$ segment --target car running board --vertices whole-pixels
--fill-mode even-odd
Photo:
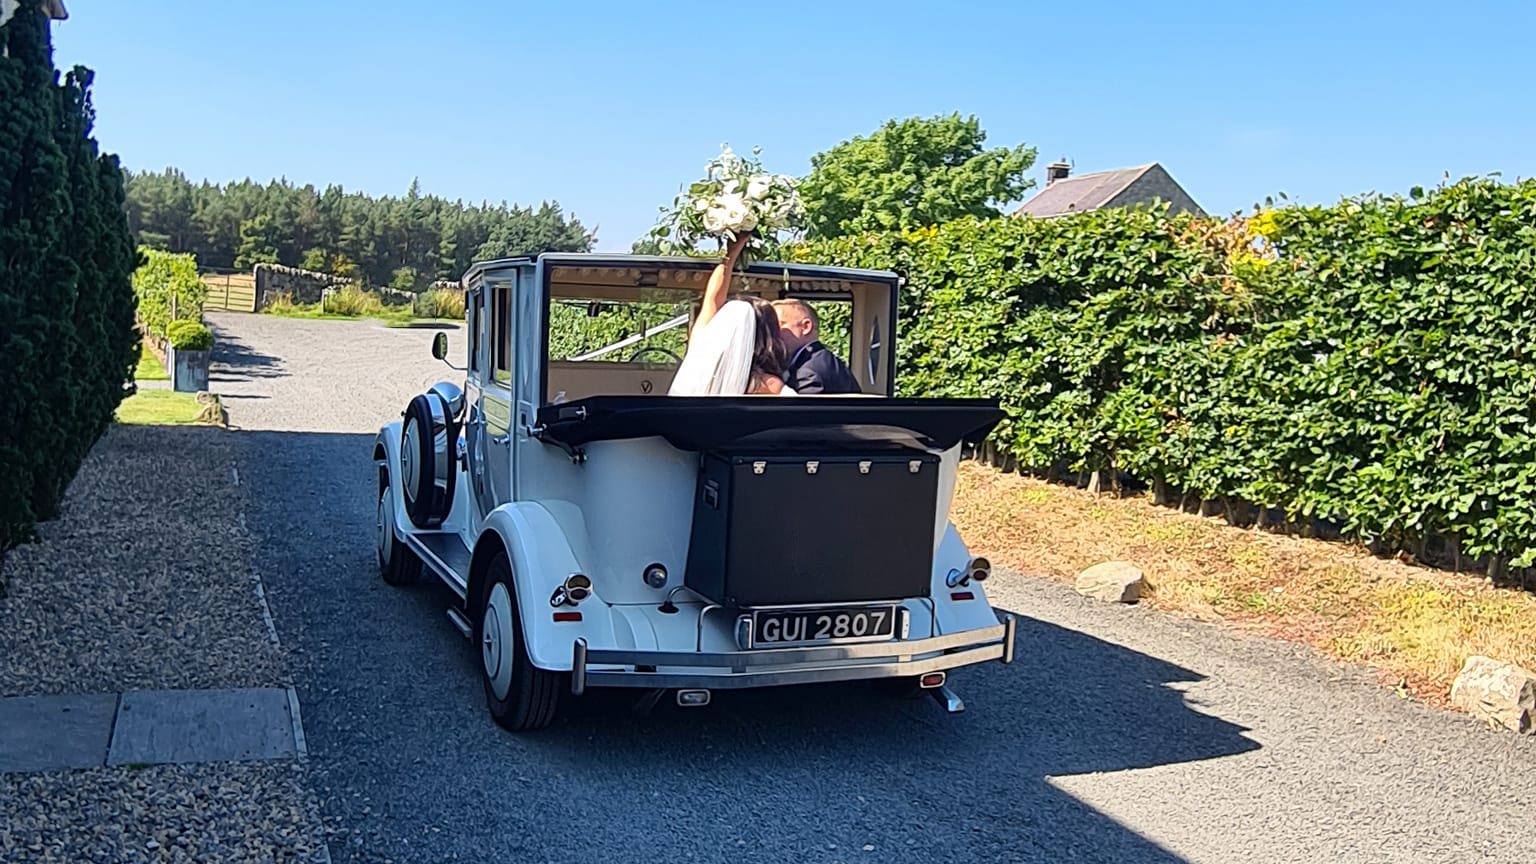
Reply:
[[[471,638],[472,630],[471,624],[465,615],[460,610],[453,608],[447,608],[446,615],[463,636],[467,640]]]

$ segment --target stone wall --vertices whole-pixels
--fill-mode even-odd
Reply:
[[[318,303],[327,289],[352,284],[352,280],[323,273],[273,264],[259,264],[254,267],[256,306],[258,311],[267,307],[279,296],[288,295],[293,303],[300,304]]]

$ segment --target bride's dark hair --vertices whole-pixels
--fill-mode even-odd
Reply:
[[[771,302],[752,294],[740,294],[733,298],[747,302],[752,306],[755,314],[755,326],[752,367],[754,372],[762,375],[780,378],[784,375],[788,362],[787,351],[782,340],[778,316]]]

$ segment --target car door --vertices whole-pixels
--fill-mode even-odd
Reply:
[[[487,450],[483,403],[488,361],[486,345],[490,342],[490,322],[486,313],[485,292],[483,286],[477,282],[466,292],[466,325],[468,333],[468,350],[465,397],[467,407],[464,433],[466,466],[473,499],[481,516],[494,507],[494,500],[490,489],[486,461]]]
[[[513,390],[517,360],[512,346],[517,314],[513,304],[516,293],[516,271],[507,271],[487,275],[483,283],[484,306],[488,328],[486,373],[481,393],[481,413],[486,495],[482,503],[483,513],[512,499],[512,482]]]

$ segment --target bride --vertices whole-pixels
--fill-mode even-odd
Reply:
[[[771,303],[753,295],[727,300],[726,293],[735,264],[750,235],[744,232],[728,245],[725,257],[714,269],[707,285],[700,310],[690,333],[688,348],[668,393],[675,396],[797,395],[782,381],[788,358],[781,338],[778,317]]]

